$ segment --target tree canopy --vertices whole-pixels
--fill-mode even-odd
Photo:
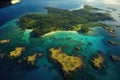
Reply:
[[[52,31],[61,30],[74,30],[75,26],[79,24],[83,25],[80,29],[82,30],[83,27],[83,30],[88,31],[89,24],[85,27],[84,24],[88,24],[92,22],[95,22],[109,20],[113,20],[113,18],[109,15],[111,14],[105,13],[100,13],[93,11],[92,10],[96,9],[94,8],[93,7],[89,5],[85,5],[84,8],[77,10],[71,10],[73,11],[66,10],[50,7],[45,7],[46,10],[47,8],[48,13],[46,14],[28,14],[20,18],[19,21],[20,27],[22,27],[22,29],[33,29],[33,33],[36,35],[40,36],[50,32]],[[93,25],[95,25],[93,24],[91,25],[89,26],[91,27]]]

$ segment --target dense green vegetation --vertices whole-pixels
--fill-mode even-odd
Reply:
[[[67,10],[59,9],[51,7],[46,7],[46,8],[48,11],[48,13],[44,14],[28,14],[24,16],[19,19],[20,27],[22,27],[22,29],[33,29],[33,34],[37,36],[40,36],[52,31],[61,30],[72,30],[81,31],[82,29],[82,32],[87,32],[89,29],[89,27],[100,26],[104,24],[99,23],[95,23],[95,22],[107,20],[113,20],[113,18],[107,13],[99,13],[92,10],[96,10],[98,8],[93,8],[92,6],[86,5],[85,5],[83,9],[75,10],[71,11]]]
[[[108,25],[103,23],[93,22],[95,23],[92,22],[88,22],[90,23],[85,23],[81,25],[81,29],[77,31],[80,32],[85,33],[89,31],[89,28],[94,27],[103,27],[104,29],[111,26]],[[76,25],[76,27],[77,27],[77,26]]]

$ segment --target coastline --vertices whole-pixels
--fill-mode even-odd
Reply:
[[[50,32],[46,34],[45,34],[41,37],[45,37],[56,33],[57,32],[64,32],[73,33],[77,33],[77,31],[54,31]]]
[[[82,9],[84,8],[84,4],[80,6],[72,9],[69,9],[70,11]]]

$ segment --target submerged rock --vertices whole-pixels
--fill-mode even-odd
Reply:
[[[22,63],[24,61],[28,63],[26,64],[29,64],[34,65],[38,58],[39,57],[43,55],[44,54],[38,53],[34,53],[36,54],[31,55],[19,60],[18,63]]]
[[[117,56],[113,54],[109,55],[110,59],[114,62],[120,62],[120,57]]]
[[[0,53],[0,59],[4,57],[6,54],[4,53]]]
[[[117,45],[118,43],[114,41],[110,40],[108,40],[108,44],[109,43],[113,45]]]
[[[81,50],[82,49],[78,46],[77,45],[75,49],[77,50]]]
[[[0,53],[2,50],[3,49],[0,49]]]
[[[48,66],[48,71],[51,72],[52,72],[54,68],[50,66],[49,68]]]
[[[4,40],[0,40],[0,44],[5,44],[10,42],[10,39],[2,39]]]
[[[113,27],[102,27],[109,32],[109,33],[114,34],[115,30],[114,31]]]
[[[115,38],[116,37],[118,36],[114,33],[109,33],[108,35],[111,37]]]

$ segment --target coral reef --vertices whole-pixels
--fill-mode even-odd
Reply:
[[[36,53],[32,55],[27,57],[27,61],[29,65],[30,64],[34,65],[36,61],[39,56],[43,56],[42,55],[41,53]]]

